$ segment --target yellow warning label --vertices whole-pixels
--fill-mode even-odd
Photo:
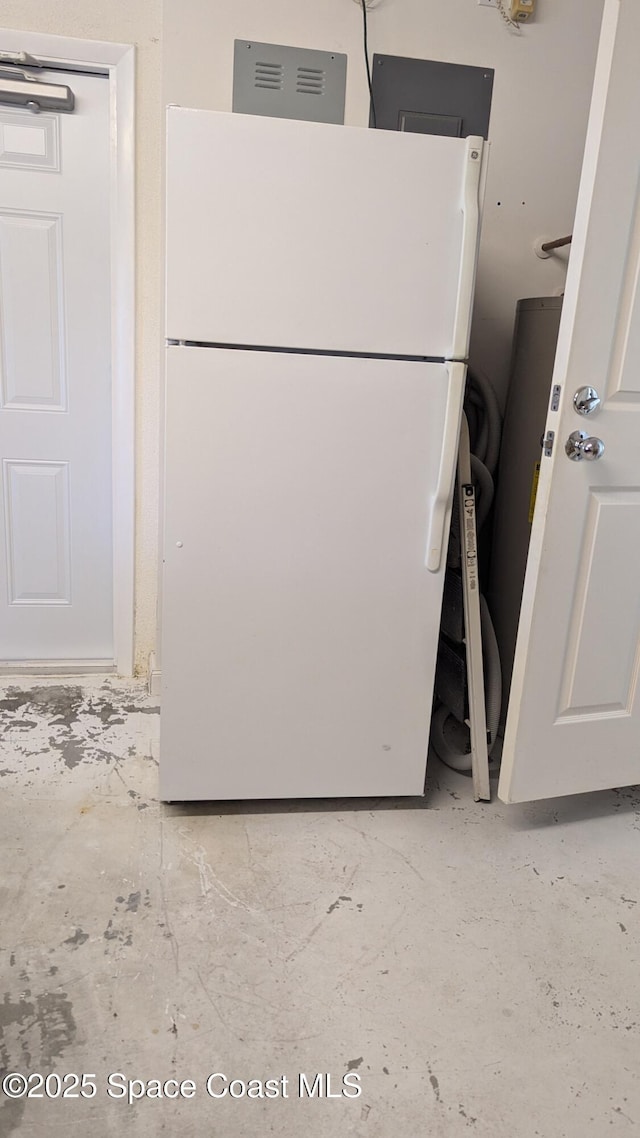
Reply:
[[[528,522],[531,525],[533,521],[540,472],[541,466],[540,462],[535,462],[530,497]]]

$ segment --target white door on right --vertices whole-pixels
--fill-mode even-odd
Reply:
[[[533,526],[507,720],[499,796],[505,802],[525,801],[640,783],[640,263],[640,5],[637,0],[606,0],[584,163],[553,383],[557,401],[552,396],[546,429],[554,433],[552,455],[543,458]]]

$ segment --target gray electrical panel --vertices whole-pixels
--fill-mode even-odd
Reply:
[[[344,124],[347,56],[343,53],[320,51],[237,39],[234,46],[233,112],[339,124]]]
[[[493,69],[411,58],[374,54],[372,72],[373,108],[370,115],[370,125],[385,129],[461,137],[472,135],[488,138],[489,123],[494,73]]]

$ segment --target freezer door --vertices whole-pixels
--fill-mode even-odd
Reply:
[[[168,114],[167,193],[167,336],[173,339],[208,343],[455,358],[466,356],[478,231],[478,192],[483,140],[448,138],[170,107]]]
[[[464,367],[453,384],[449,370],[441,364],[176,347],[168,349],[160,792],[163,800],[420,795],[424,784],[442,589],[442,567],[429,569],[440,485],[445,530],[456,450],[443,468],[443,437],[456,438]]]

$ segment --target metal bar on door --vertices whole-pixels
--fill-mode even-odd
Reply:
[[[458,461],[458,478],[465,636],[468,689],[469,720],[474,801],[491,801],[485,698],[480,601],[480,588],[478,567],[475,498],[474,487],[471,481],[471,471],[469,429],[466,417],[463,412],[460,434],[460,445]]]

